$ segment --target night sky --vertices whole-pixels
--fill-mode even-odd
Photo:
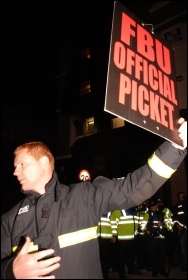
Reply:
[[[40,105],[47,106],[51,99],[50,92],[54,88],[55,77],[59,72],[59,63],[61,43],[68,38],[71,28],[71,19],[73,15],[67,1],[41,1],[1,1],[1,70],[2,92],[2,105],[19,104],[29,105],[30,101],[33,104],[39,103]]]
[[[30,107],[40,105],[37,107],[51,106],[52,100],[52,92],[56,85],[55,78],[60,70],[60,51],[62,43],[84,29],[84,32],[89,33],[94,30],[105,28],[105,24],[111,24],[113,12],[113,1],[24,1],[6,1],[1,1],[1,107],[3,108],[17,105]],[[148,5],[148,1],[142,1],[142,5],[138,8],[137,1],[125,1],[128,8],[130,6],[133,11],[139,9],[144,17],[144,5]],[[150,1],[151,3],[156,1]]]
[[[107,6],[105,1],[98,2],[94,1],[9,1],[5,0],[0,2],[1,6],[1,124],[2,149],[4,149],[6,138],[5,134],[9,133],[10,130],[19,126],[19,120],[25,120],[25,129],[28,136],[15,142],[15,145],[20,144],[33,138],[40,138],[45,141],[43,128],[49,132],[55,133],[56,119],[57,114],[58,86],[56,77],[61,71],[61,52],[62,44],[76,35],[78,39],[83,29],[86,34],[92,34],[93,29],[96,32],[110,23],[111,25],[113,10],[113,1],[109,1]],[[36,133],[32,132],[36,129],[36,125],[41,126]],[[100,17],[101,13],[104,17]]]

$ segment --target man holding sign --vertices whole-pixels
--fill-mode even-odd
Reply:
[[[114,109],[113,113],[120,115],[126,119],[130,116],[129,121],[134,123],[137,118],[134,112],[138,112],[138,125],[148,124],[147,129],[155,123],[155,129],[168,128],[170,134],[164,137],[171,141],[165,141],[153,154],[148,160],[146,164],[131,173],[127,174],[126,178],[121,178],[113,180],[102,176],[97,177],[94,181],[84,180],[80,183],[67,186],[60,182],[55,171],[54,158],[48,147],[40,141],[26,143],[16,148],[14,152],[14,174],[17,178],[21,186],[21,190],[26,197],[6,213],[2,214],[1,223],[1,279],[102,279],[97,229],[101,216],[116,209],[126,209],[137,206],[155,194],[158,190],[172,175],[183,161],[187,153],[187,122],[181,117],[177,122],[176,110],[177,102],[171,64],[169,60],[169,50],[158,41],[154,39],[139,25],[125,13],[121,11],[122,6],[117,6],[118,18],[122,32],[116,34],[114,46],[113,66],[110,70],[107,90],[117,94],[106,100],[106,110]],[[131,109],[131,111],[124,110],[127,103]],[[134,53],[131,49],[132,45],[137,49]],[[128,25],[129,33],[125,33]],[[140,39],[144,43],[141,46]]]
[[[184,147],[166,141],[155,151],[146,164],[123,178],[113,180],[100,176],[92,182],[85,180],[80,183],[69,186],[61,184],[54,169],[54,157],[46,145],[41,142],[34,142],[26,143],[16,148],[14,152],[14,173],[21,185],[21,191],[25,194],[25,198],[1,217],[1,279],[8,279],[89,279],[102,279],[97,229],[101,216],[115,209],[127,209],[138,205],[155,194],[160,187],[172,176],[187,154],[187,123],[182,117],[179,121],[179,135]]]

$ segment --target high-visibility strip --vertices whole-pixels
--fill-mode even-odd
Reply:
[[[130,240],[134,239],[135,235],[133,234],[129,235],[118,235],[118,239],[121,240]]]
[[[38,251],[38,245],[34,245],[34,244],[32,241],[29,246],[29,248],[27,252],[31,253],[30,252]],[[22,247],[23,246],[14,246],[12,249],[13,252],[18,251],[20,251]]]
[[[121,220],[120,219],[119,224],[123,224],[127,225],[131,224],[130,225],[134,224],[138,224],[138,221],[129,220],[127,221]]]
[[[108,222],[101,222],[103,221],[99,222],[100,223],[97,225],[101,226],[99,225],[103,226],[107,226],[111,227],[111,224]]]
[[[60,248],[62,248],[74,245],[91,240],[97,238],[97,226],[96,226],[94,227],[93,227],[85,229],[70,233],[64,234],[58,237],[59,241]]]
[[[170,178],[172,174],[177,170],[175,168],[175,170],[168,166],[155,155],[155,153],[151,156],[152,157],[148,159],[148,163],[151,168],[160,176],[166,178]]]
[[[182,212],[178,212],[177,215],[180,215],[185,214],[184,211],[180,211]]]
[[[98,234],[98,237],[100,235],[102,237],[107,239],[111,239],[112,237],[112,233],[110,234],[104,233],[100,233],[102,234]]]

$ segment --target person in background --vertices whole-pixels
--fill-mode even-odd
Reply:
[[[146,226],[149,219],[148,208],[145,202],[142,203],[136,207],[136,209],[138,220],[138,226],[137,233],[135,236],[135,247],[137,263],[138,269],[140,270],[144,269],[151,270],[151,267],[148,252],[148,237],[146,234]]]
[[[137,268],[135,264],[135,234],[137,230],[138,226],[138,220],[136,211],[135,207],[131,207],[133,208],[118,210],[114,210],[113,213],[113,219],[118,222],[117,223],[117,230],[118,246],[119,252],[118,257],[119,255],[118,262],[118,273],[121,279],[126,279],[126,271],[125,266],[126,266],[128,270],[128,274],[138,275],[142,274]]]
[[[17,178],[21,186],[21,190],[26,197],[1,216],[1,279],[37,279],[41,278],[48,279],[103,279],[100,261],[100,256],[97,229],[101,216],[116,209],[128,209],[136,206],[155,194],[160,187],[171,177],[184,159],[187,153],[187,122],[180,117],[179,137],[183,142],[183,148],[166,140],[155,151],[146,164],[131,173],[127,174],[125,178],[114,180],[101,176],[97,177],[93,182],[87,180],[68,186],[61,183],[58,178],[54,166],[54,158],[49,148],[42,141],[35,141],[23,144],[17,147],[14,152],[14,174]]]
[[[112,267],[113,261],[113,254],[112,239],[114,238],[113,235],[112,231],[111,222],[110,218],[111,212],[110,212],[106,214],[103,214],[98,224],[98,228],[97,228],[99,244],[100,256],[102,271],[104,280],[105,279],[109,279],[108,276],[109,269]]]
[[[178,203],[173,206],[173,212],[174,218],[173,216],[174,222],[174,226],[177,230],[178,239],[180,251],[180,259],[182,271],[187,271],[187,202],[185,194],[185,192],[181,191],[177,193],[177,195]]]
[[[167,256],[168,257],[168,261],[171,266],[171,267],[175,267],[175,262],[173,259],[175,251],[176,238],[176,234],[174,231],[174,225],[173,218],[173,214],[171,209],[165,205],[164,200],[165,199],[159,198],[157,200],[158,206],[158,210],[162,213],[164,221],[163,223],[165,239]]]
[[[146,233],[148,236],[148,246],[150,261],[151,261],[152,275],[154,277],[158,277],[158,273],[159,274],[163,276],[167,276],[166,267],[165,268],[166,253],[165,238],[164,221],[164,217],[162,212],[158,210],[158,205],[157,200],[153,199],[152,198],[149,204],[149,209],[148,213],[149,215],[149,219],[146,226]]]
[[[117,272],[118,268],[119,249],[119,245],[117,235],[117,222],[116,218],[113,217],[117,214],[114,213],[117,211],[113,210],[111,213],[110,218],[112,230],[112,238],[111,242],[112,250],[113,254],[112,252],[113,259],[112,257],[112,264],[111,271],[113,271]]]

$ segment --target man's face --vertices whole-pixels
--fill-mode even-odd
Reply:
[[[16,155],[14,161],[14,165],[15,169],[13,175],[17,176],[18,181],[20,182],[21,186],[24,191],[33,190],[39,192],[40,190],[40,184],[42,181],[43,172],[44,172],[42,165],[40,161],[41,160],[36,160],[35,158],[27,153],[27,149],[23,149]]]

